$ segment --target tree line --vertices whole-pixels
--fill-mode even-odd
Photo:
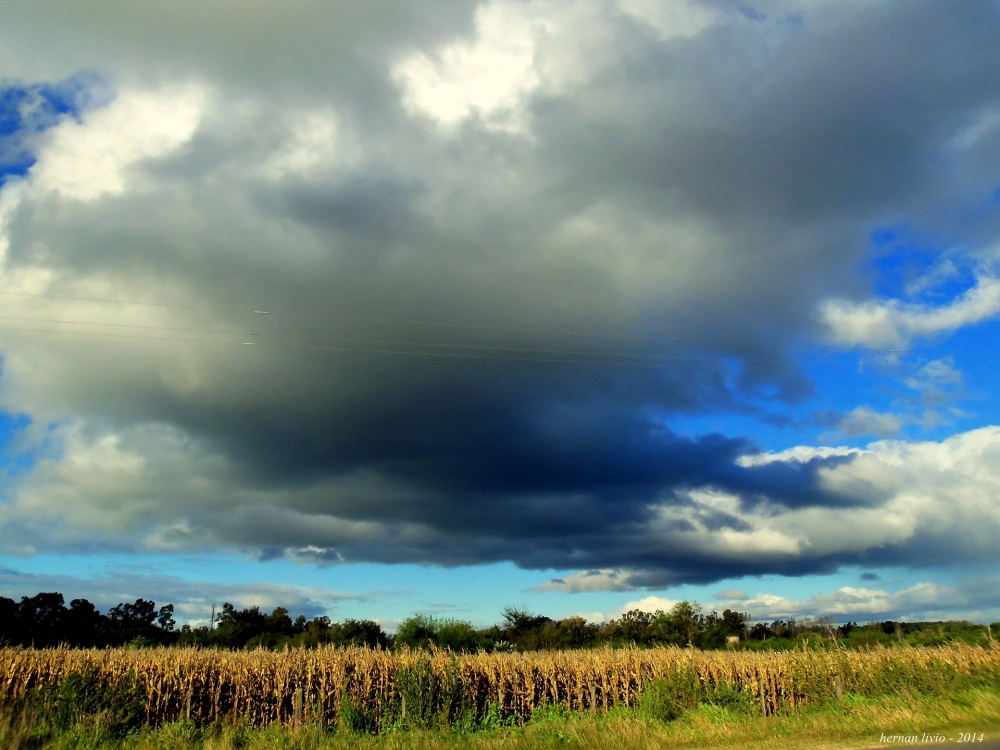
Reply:
[[[144,642],[150,645],[168,644],[175,635],[174,606],[170,604],[157,608],[155,603],[140,598],[133,603],[121,603],[103,614],[87,599],[73,599],[67,608],[62,593],[48,592],[22,598],[20,602],[0,596],[0,644],[48,647],[62,645],[77,647],[95,647],[118,646],[133,642]]]
[[[172,603],[160,607],[145,599],[119,604],[102,614],[86,599],[73,599],[67,607],[62,593],[48,592],[16,601],[0,596],[0,645],[47,647],[194,646],[227,649],[316,647],[320,645],[451,649],[456,652],[508,650],[519,651],[573,649],[603,646],[688,646],[706,650],[724,648],[779,649],[796,647],[805,639],[818,646],[864,646],[898,643],[930,645],[958,640],[975,643],[990,638],[1000,622],[987,627],[966,622],[916,623],[889,622],[834,625],[828,618],[753,622],[748,614],[731,610],[704,612],[696,602],[678,602],[669,611],[647,612],[633,610],[600,625],[576,616],[556,620],[511,606],[503,610],[503,622],[481,629],[465,621],[418,614],[403,621],[395,634],[386,633],[377,621],[349,619],[336,623],[324,615],[308,620],[301,614],[293,620],[286,608],[278,607],[268,614],[255,607],[239,609],[226,602],[210,626],[176,628]]]

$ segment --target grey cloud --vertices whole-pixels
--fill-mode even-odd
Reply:
[[[859,558],[911,559],[912,547],[879,539],[859,550],[840,540],[817,552],[795,553],[798,530],[762,535],[761,518],[817,509],[851,515],[883,504],[892,493],[858,475],[848,489],[828,489],[820,479],[855,462],[842,456],[746,468],[736,461],[756,449],[748,441],[715,435],[685,439],[662,427],[672,414],[779,409],[810,396],[812,387],[785,358],[786,343],[816,332],[816,300],[862,292],[854,274],[873,221],[921,210],[978,180],[979,153],[946,146],[977,112],[997,103],[996,4],[971,2],[959,13],[936,3],[810,4],[800,23],[787,21],[790,4],[759,22],[732,12],[693,38],[664,42],[608,4],[594,5],[610,52],[580,80],[526,94],[529,134],[492,133],[472,118],[449,135],[405,113],[390,70],[403,56],[473,33],[473,3],[434,3],[418,15],[410,5],[324,4],[299,1],[281,11],[187,4],[170,12],[108,1],[87,10],[62,2],[11,4],[0,41],[22,51],[41,33],[49,66],[101,68],[126,97],[165,80],[194,80],[209,92],[197,132],[174,152],[127,166],[127,190],[86,203],[30,192],[8,218],[7,271],[54,294],[174,302],[190,309],[154,309],[39,300],[10,303],[15,313],[230,333],[196,334],[233,345],[6,337],[3,403],[69,429],[65,456],[92,457],[92,464],[44,462],[19,486],[50,513],[43,522],[15,505],[4,520],[28,549],[234,547],[322,562],[346,560],[416,561],[450,565],[509,559],[527,567],[632,571],[615,586],[650,586],[767,572],[816,573]],[[328,106],[338,119],[333,155],[319,172],[270,178],[262,167],[308,113]],[[690,496],[698,488],[735,496],[730,508]]]
[[[561,578],[555,578],[535,588],[536,591],[560,591],[568,593],[603,591],[625,591],[632,590],[636,587],[630,582],[631,576],[628,572],[613,570],[588,570]]]
[[[738,601],[747,600],[750,598],[747,593],[739,589],[727,589],[715,593],[714,595],[717,599],[727,601]]]
[[[822,439],[827,443],[838,439],[862,436],[895,437],[901,432],[906,424],[915,420],[911,415],[879,412],[864,404],[844,414],[827,413],[815,415],[817,423],[830,425],[835,428],[832,432],[823,434]]]
[[[69,0],[56,0],[43,6],[15,0],[7,7],[10,24],[7,40],[19,55],[10,55],[23,74],[52,75],[51,70],[76,66],[84,59],[122,79],[161,80],[165,77],[209,76],[246,93],[257,89],[291,89],[291,94],[308,99],[319,88],[329,97],[347,94],[370,98],[372,89],[389,89],[380,69],[386,59],[402,54],[411,44],[433,44],[470,29],[473,3],[468,0],[444,0],[419,9],[402,1],[376,7],[363,2],[339,3],[336,7],[316,0],[294,0],[279,7],[263,5],[251,8],[235,1],[209,6],[195,2],[182,2],[167,12],[162,8],[136,6],[119,0],[102,0],[85,10]],[[46,55],[27,56],[31,44],[38,45],[40,36]]]

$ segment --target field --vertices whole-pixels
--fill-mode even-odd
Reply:
[[[847,750],[880,746],[882,734],[913,736],[925,733],[958,739],[959,732],[988,738],[1000,736],[1000,692],[976,687],[943,696],[914,696],[865,699],[852,696],[841,703],[831,702],[764,717],[704,704],[669,723],[649,718],[636,711],[615,709],[606,714],[565,714],[554,710],[541,711],[524,727],[500,727],[469,732],[458,728],[392,730],[376,735],[325,728],[310,722],[297,729],[275,725],[256,731],[239,722],[226,722],[201,728],[183,720],[154,729],[143,729],[123,737],[113,737],[96,725],[78,725],[61,731],[25,722],[23,715],[0,717],[0,746],[8,750],[268,750],[410,750],[524,750],[592,748],[615,750],[674,748],[729,750],[787,750],[803,748]]]
[[[868,726],[891,728],[922,720],[921,732],[963,721],[968,729],[1000,729],[1000,648],[957,644],[935,648],[879,647],[863,651],[807,649],[781,652],[709,652],[679,648],[623,649],[453,655],[442,651],[386,651],[363,648],[236,652],[192,649],[0,649],[0,698],[10,737],[31,736],[34,729],[16,717],[44,716],[54,731],[83,727],[128,744],[165,741],[169,747],[223,746],[240,732],[256,738],[240,740],[236,745],[293,737],[293,745],[333,742],[408,744],[514,747],[532,737],[586,746],[604,735],[664,738],[673,744],[753,741],[767,745],[791,733],[866,734]],[[6,746],[43,746],[9,739]]]

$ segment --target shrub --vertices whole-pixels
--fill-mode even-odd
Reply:
[[[647,717],[662,721],[670,721],[676,719],[685,711],[695,708],[706,694],[697,675],[689,668],[681,667],[676,670],[649,684],[644,688],[639,704],[639,712]]]
[[[345,689],[343,693],[340,712],[338,716],[340,727],[345,730],[363,734],[370,734],[375,733],[381,728],[377,711],[367,706],[363,700],[354,701]]]
[[[449,663],[444,675],[435,672],[429,660],[421,659],[411,666],[399,667],[396,672],[395,685],[400,697],[400,712],[403,723],[408,726],[423,728],[429,728],[438,724],[448,724],[453,717],[471,714],[475,717],[475,706],[466,704],[462,699],[462,687],[454,663]],[[467,715],[465,722],[470,722]]]
[[[89,727],[98,737],[121,738],[143,726],[145,722],[146,692],[132,671],[127,672],[120,680],[114,683],[91,667],[83,672],[70,672],[57,685],[48,685],[34,690],[26,696],[25,710],[36,711],[47,717],[55,729],[66,730],[82,725]]]

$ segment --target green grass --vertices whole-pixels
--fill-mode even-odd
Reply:
[[[538,711],[524,727],[504,726],[472,732],[455,727],[438,729],[391,729],[379,736],[310,725],[294,730],[274,725],[259,731],[233,723],[201,728],[180,721],[155,729],[142,729],[117,739],[103,729],[101,716],[89,716],[67,728],[59,728],[41,718],[23,712],[0,717],[0,747],[11,750],[94,750],[101,748],[124,750],[358,750],[407,750],[411,748],[433,750],[524,750],[594,748],[617,750],[655,748],[730,748],[744,750],[791,748],[858,748],[876,746],[882,734],[902,734],[982,732],[988,736],[1000,736],[1000,688],[978,686],[943,695],[903,694],[872,699],[848,694],[843,702],[831,701],[762,718],[743,706],[702,703],[669,721],[648,717],[648,711],[617,709],[605,714],[570,714],[556,708]]]

